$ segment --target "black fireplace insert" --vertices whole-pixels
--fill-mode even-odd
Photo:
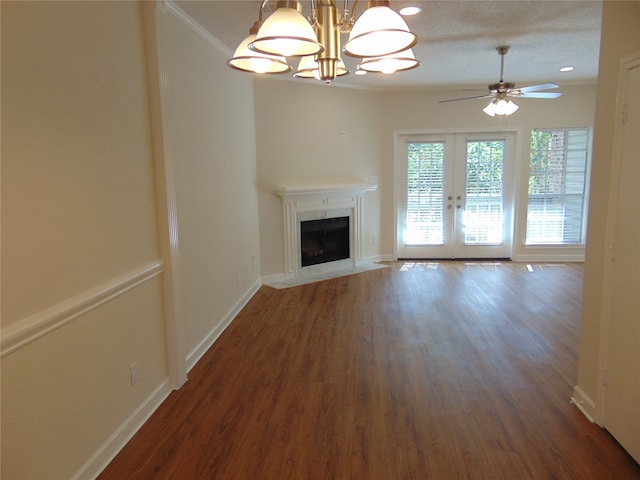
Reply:
[[[320,264],[350,258],[349,223],[349,216],[316,220],[304,221],[300,222],[301,228],[301,257],[302,267]]]

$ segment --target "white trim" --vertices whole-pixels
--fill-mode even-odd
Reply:
[[[538,253],[534,254],[517,254],[513,256],[512,260],[516,262],[527,262],[531,263],[544,262],[562,262],[573,263],[575,262],[580,263],[585,261],[585,257],[584,253],[580,254],[565,254],[559,253],[555,254],[551,253],[547,254],[543,253]]]
[[[587,418],[590,422],[595,423],[596,405],[594,401],[578,386],[574,386],[573,395],[570,399],[571,403],[575,404],[578,408]]]
[[[392,255],[386,254],[377,254],[375,255],[369,256],[362,259],[363,260],[359,263],[362,265],[375,264],[373,263],[392,261],[396,260],[398,259],[393,259]]]
[[[203,339],[189,354],[187,358],[187,371],[191,370],[230,324],[238,314],[257,292],[262,285],[260,281],[256,281],[249,289],[228,312],[218,324],[214,326],[211,330]]]
[[[347,194],[360,195],[370,191],[374,191],[378,188],[376,184],[328,184],[326,185],[300,186],[281,186],[276,189],[276,193],[287,201],[300,200],[308,200],[307,196],[317,195],[322,197],[328,194],[342,193]]]
[[[522,175],[520,166],[522,154],[521,149],[523,133],[523,127],[516,127],[503,127],[491,128],[485,127],[465,128],[427,129],[405,129],[393,131],[393,175],[392,188],[393,208],[392,213],[393,217],[393,258],[399,258],[399,237],[400,233],[398,225],[401,214],[399,206],[406,202],[405,194],[406,158],[405,141],[412,137],[442,137],[443,141],[447,137],[452,136],[451,140],[455,142],[455,138],[467,136],[475,138],[482,136],[504,135],[506,139],[510,139],[513,158],[513,164],[509,174],[510,178],[505,177],[505,185],[511,184],[506,193],[511,193],[511,207],[508,215],[511,227],[508,233],[510,246],[507,256],[512,259],[516,252],[517,211],[519,203],[519,179]]]
[[[285,279],[289,280],[300,277],[304,271],[318,273],[318,269],[311,267],[302,267],[299,248],[300,242],[300,221],[312,218],[314,214],[319,218],[332,218],[338,215],[350,216],[350,254],[349,263],[353,266],[360,266],[362,259],[362,253],[364,249],[363,237],[364,221],[363,211],[364,207],[364,193],[378,189],[376,184],[343,184],[337,183],[328,185],[298,186],[281,186],[276,189],[276,193],[281,197],[283,202],[284,252],[284,261]],[[334,268],[345,267],[344,262],[330,262],[322,265],[321,271],[326,272]]]
[[[273,274],[264,276],[261,278],[262,282],[264,285],[268,285],[274,283],[279,283],[285,281],[287,278],[285,274],[283,273],[276,273],[278,274]]]
[[[163,272],[163,261],[156,260],[151,263],[133,271],[115,278],[97,287],[86,291],[10,325],[2,330],[0,358],[10,354],[87,313],[159,275]]]
[[[623,139],[623,130],[621,120],[628,87],[628,72],[640,66],[640,51],[621,59],[619,64],[615,114],[615,122],[611,160],[609,187],[608,205],[605,226],[602,284],[602,301],[600,315],[599,339],[597,356],[598,360],[598,375],[596,389],[597,406],[594,417],[600,425],[605,423],[606,390],[602,380],[603,372],[607,370],[611,304],[614,259],[612,249],[615,243],[615,237],[617,225],[616,214],[618,207],[618,188],[620,181]]]
[[[96,478],[109,464],[156,410],[168,396],[171,392],[170,379],[165,379],[147,398],[109,437],[89,458],[71,478],[73,480]]]
[[[168,88],[166,35],[164,33],[164,4],[158,4],[154,9],[153,4],[144,3],[143,7],[147,48],[150,116],[151,120],[151,140],[153,147],[153,158],[156,187],[156,202],[160,253],[166,264],[166,272],[163,278],[163,300],[167,363],[172,386],[176,390],[187,381],[187,372],[185,356],[185,322],[183,312],[181,291],[179,287],[180,272],[179,241],[174,165],[171,144],[170,98]]]
[[[380,262],[388,262],[397,261],[397,258],[393,258],[393,256],[389,254],[379,254],[377,255],[369,256],[362,259],[358,264],[358,266],[365,266],[373,264]],[[262,284],[269,286],[276,284],[280,284],[286,282],[289,278],[283,273],[274,274],[268,275],[262,277]]]
[[[159,10],[171,14],[212,45],[224,53],[227,57],[231,57],[233,53],[232,50],[194,19],[180,8],[180,7],[170,0],[160,0],[157,5]]]

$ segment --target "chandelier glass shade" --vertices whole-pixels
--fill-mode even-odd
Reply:
[[[408,26],[399,14],[387,6],[374,6],[366,10],[358,19],[351,30],[349,38],[345,46],[345,53],[351,56],[360,57],[379,57],[403,51],[414,46],[417,42],[417,36],[409,30]]]
[[[421,64],[415,57],[411,48],[403,51],[396,53],[380,57],[368,58],[363,59],[359,65],[359,69],[369,72],[388,74],[392,74],[400,71],[404,71],[416,68]]]
[[[260,28],[254,41],[248,45],[250,49],[266,54],[278,55],[287,57],[292,56],[304,56],[317,54],[325,48],[319,43],[313,28],[302,15],[299,10],[287,7],[279,7],[264,23]]]
[[[289,72],[293,69],[287,62],[285,57],[265,54],[249,49],[248,45],[255,40],[257,31],[260,25],[258,20],[253,26],[248,37],[245,38],[237,48],[233,56],[227,63],[230,67],[247,72],[264,74],[285,73]]]
[[[508,116],[516,112],[520,107],[512,101],[507,99],[503,96],[499,96],[491,101],[483,110],[484,113],[492,117],[496,115],[500,116],[504,115]]]
[[[294,77],[313,78],[329,83],[336,77],[349,73],[341,57],[341,34],[350,34],[344,53],[364,59],[357,69],[362,72],[391,73],[415,68],[420,65],[411,49],[417,42],[417,36],[411,32],[403,18],[389,7],[389,0],[368,0],[367,7],[357,20],[348,7],[349,1],[345,0],[342,11],[337,8],[335,0],[313,0],[311,15],[308,20],[302,15],[299,0],[277,0],[275,11],[262,23],[262,13],[269,0],[263,0],[260,8],[259,19],[252,28],[249,36],[237,48],[233,57],[227,63],[230,67],[252,73],[285,73],[292,70],[285,57],[302,57]]]

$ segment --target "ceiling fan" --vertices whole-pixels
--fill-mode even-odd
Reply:
[[[527,98],[557,98],[563,94],[559,92],[543,92],[541,91],[560,87],[557,84],[549,83],[533,85],[519,88],[515,88],[515,84],[510,82],[505,82],[503,78],[504,66],[504,57],[511,47],[508,46],[499,46],[496,49],[501,58],[500,79],[498,83],[488,85],[488,93],[481,95],[442,100],[439,103],[473,99],[492,98],[492,101],[482,110],[490,116],[499,115],[509,115],[515,112],[519,107],[506,97]],[[480,91],[484,92],[486,90],[480,90],[464,89],[467,91]]]

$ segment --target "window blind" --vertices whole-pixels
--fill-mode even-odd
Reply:
[[[445,146],[444,142],[420,142],[416,143],[408,143],[407,184],[407,197],[405,239],[406,245],[440,245],[444,243],[444,207],[443,200],[444,178],[444,158]]]
[[[587,185],[589,133],[588,129],[560,129],[556,130],[536,130],[532,131],[531,146],[526,233],[526,245],[545,244],[584,244],[584,226],[586,210],[586,195]]]

